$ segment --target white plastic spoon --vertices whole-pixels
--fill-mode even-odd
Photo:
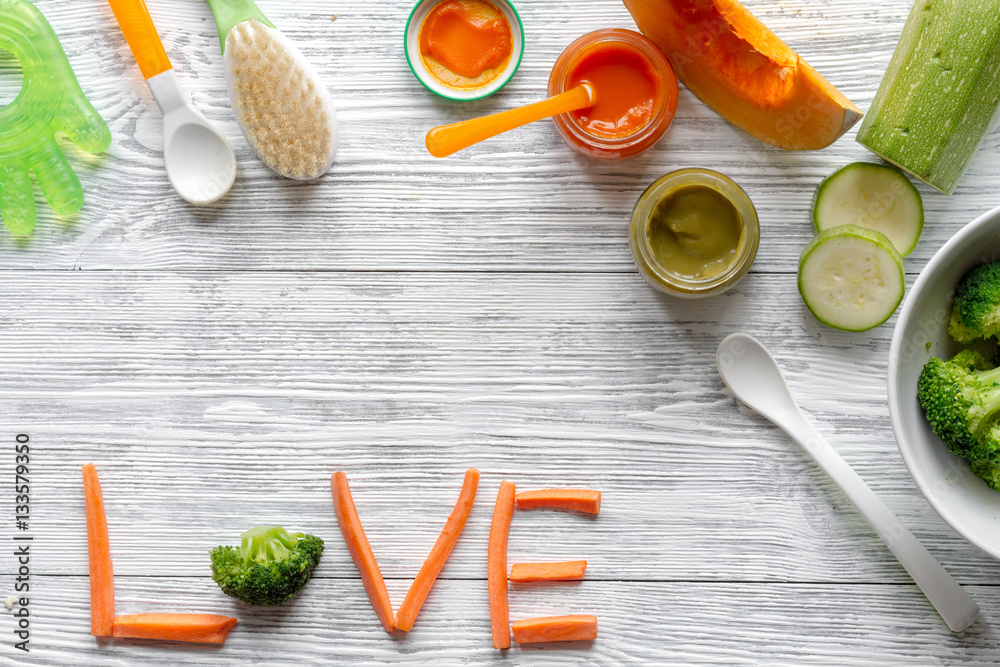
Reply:
[[[940,564],[884,504],[856,473],[807,421],[796,403],[776,362],[762,344],[748,334],[736,333],[724,339],[718,349],[716,362],[723,380],[739,400],[780,427],[805,450],[841,489],[871,525],[924,593],[953,632],[963,631],[975,622],[979,614],[979,607]]]
[[[180,196],[191,204],[202,205],[214,202],[226,194],[234,183],[237,167],[234,151],[230,143],[214,125],[192,106],[181,88],[146,8],[143,0],[108,0],[151,92],[164,115],[164,162],[169,181]]]

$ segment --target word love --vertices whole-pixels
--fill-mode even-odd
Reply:
[[[338,523],[351,556],[360,574],[363,585],[379,620],[387,632],[411,629],[418,613],[458,539],[475,502],[480,472],[474,468],[468,470],[457,502],[433,548],[412,584],[398,611],[394,613],[380,569],[365,534],[352,498],[346,474],[340,471],[332,476],[331,485]],[[487,554],[488,588],[493,645],[497,649],[509,649],[511,641],[508,596],[507,543],[515,506],[521,509],[552,507],[599,514],[601,496],[599,491],[572,489],[547,489],[517,493],[514,483],[503,481],[500,486],[493,514]],[[513,623],[513,638],[519,644],[559,641],[594,640],[597,635],[597,618],[591,615],[567,615],[520,620]],[[583,580],[587,561],[570,561],[559,563],[518,563],[513,566],[509,578],[514,581],[540,581]]]

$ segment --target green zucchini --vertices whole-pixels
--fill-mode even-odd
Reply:
[[[906,287],[901,257],[887,237],[879,232],[852,225],[843,225],[820,232],[805,248],[800,260],[798,278],[798,288],[805,304],[820,322],[831,327],[847,331],[865,331],[884,323],[895,311],[902,299]]]
[[[825,179],[818,187],[813,210],[813,220],[817,232],[845,224],[851,224],[881,232],[889,239],[900,254],[906,257],[914,250],[921,234],[924,221],[924,211],[920,193],[900,170],[888,165],[862,162],[854,162],[838,170]]]
[[[1000,101],[1000,0],[917,0],[913,6],[890,64],[857,136],[857,141],[878,155],[947,195],[953,192],[995,117]]]

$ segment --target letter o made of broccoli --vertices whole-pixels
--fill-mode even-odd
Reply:
[[[247,531],[241,535],[241,547],[220,546],[211,550],[212,577],[224,593],[251,605],[268,606],[279,606],[297,594],[309,580],[313,570],[320,560],[324,547],[323,541],[312,535],[300,533],[293,534],[281,527],[261,526]]]

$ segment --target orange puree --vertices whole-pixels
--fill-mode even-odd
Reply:
[[[566,89],[588,82],[594,89],[598,101],[592,106],[572,113],[580,125],[589,133],[600,137],[621,138],[634,134],[648,124],[652,117],[657,100],[663,95],[661,82],[646,56],[632,46],[618,42],[597,42],[576,58],[567,78]]]
[[[505,16],[492,4],[484,0],[444,0],[430,11],[421,26],[419,37],[421,56],[429,72],[446,85],[457,88],[476,88],[488,84],[504,70],[512,54],[511,28]]]

